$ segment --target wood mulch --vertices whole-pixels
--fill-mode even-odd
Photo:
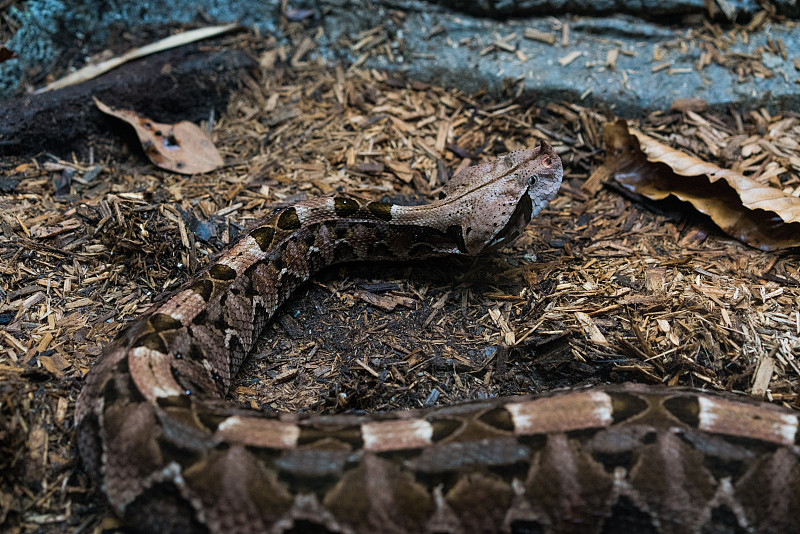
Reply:
[[[602,123],[612,116],[571,103],[545,105],[517,99],[494,101],[358,68],[327,67],[293,58],[293,50],[273,47],[256,54],[261,69],[242,79],[243,88],[211,125],[212,137],[228,165],[207,175],[183,176],[153,168],[138,148],[119,140],[124,125],[75,149],[76,156],[0,160],[0,527],[9,532],[95,532],[116,524],[102,498],[83,472],[72,439],[72,414],[84,377],[108,340],[160,294],[177,286],[270,211],[303,198],[344,190],[379,199],[421,201],[432,199],[450,176],[467,165],[546,139],[564,159],[565,179],[561,193],[509,249],[477,259],[449,258],[419,263],[342,265],[323,271],[297,293],[272,322],[232,392],[232,401],[267,409],[326,413],[416,408],[470,399],[544,391],[552,388],[632,381],[736,391],[797,408],[800,340],[800,276],[796,251],[763,253],[726,236],[683,203],[652,203],[629,198],[611,183],[596,191],[583,185],[603,160]],[[684,109],[645,116],[639,125],[647,134],[800,196],[800,114],[771,115],[764,109],[724,114]]]

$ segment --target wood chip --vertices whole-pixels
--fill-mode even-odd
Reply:
[[[619,48],[613,48],[608,50],[605,61],[605,66],[612,70],[616,70],[616,64],[619,53]]]
[[[763,399],[771,381],[775,366],[775,360],[770,357],[766,356],[759,359],[754,377],[751,393],[755,398]]]
[[[558,61],[561,66],[565,66],[569,64],[575,60],[583,54],[579,51],[574,51],[564,56],[559,58]]]
[[[591,341],[605,345],[607,345],[608,341],[588,314],[581,312],[575,312],[575,316],[584,331]]]
[[[552,45],[557,41],[557,37],[553,33],[543,32],[534,28],[525,28],[523,36],[528,39],[537,41]]]

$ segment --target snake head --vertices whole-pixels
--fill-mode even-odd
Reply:
[[[526,190],[517,203],[516,207],[501,230],[497,232],[489,244],[489,248],[498,248],[516,239],[534,216],[540,212],[558,192],[562,181],[563,171],[561,160],[550,145],[543,141],[536,149],[515,151],[505,156],[516,173],[515,179],[521,184],[527,182]]]
[[[463,252],[473,256],[488,248],[493,249],[508,243],[517,237],[534,216],[554,197],[561,185],[563,170],[561,160],[550,145],[542,141],[538,148],[513,151],[493,161],[467,168],[449,181],[443,189],[444,197],[443,203],[449,203],[463,240]]]

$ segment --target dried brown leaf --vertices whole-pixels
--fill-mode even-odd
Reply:
[[[763,185],[736,172],[718,166],[665,145],[646,135],[628,127],[624,120],[604,124],[604,137],[607,154],[605,166],[609,167],[615,180],[628,190],[654,200],[661,200],[671,195],[690,203],[699,211],[709,216],[727,234],[752,246],[765,250],[788,248],[800,245],[800,200],[777,189]]]
[[[193,174],[210,172],[225,164],[213,143],[199,127],[189,121],[182,121],[173,125],[157,123],[141,117],[131,110],[114,110],[94,97],[94,102],[101,111],[129,123],[134,127],[147,156],[155,165],[168,170],[184,174]]]

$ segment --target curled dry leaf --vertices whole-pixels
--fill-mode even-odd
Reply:
[[[752,246],[765,250],[772,250],[800,246],[800,200],[777,189],[763,185],[734,171],[723,168],[665,145],[648,136],[629,127],[623,119],[605,124],[603,132],[607,155],[604,166],[619,184],[633,192],[654,200],[661,200],[671,195],[690,203],[699,211],[707,215],[727,234]]]
[[[132,125],[136,131],[146,155],[155,165],[168,170],[185,174],[193,174],[209,172],[221,167],[224,163],[213,143],[199,127],[189,121],[182,121],[173,125],[157,123],[145,118],[139,117],[135,112],[128,110],[114,110],[94,97],[94,102],[102,112],[118,118]]]

